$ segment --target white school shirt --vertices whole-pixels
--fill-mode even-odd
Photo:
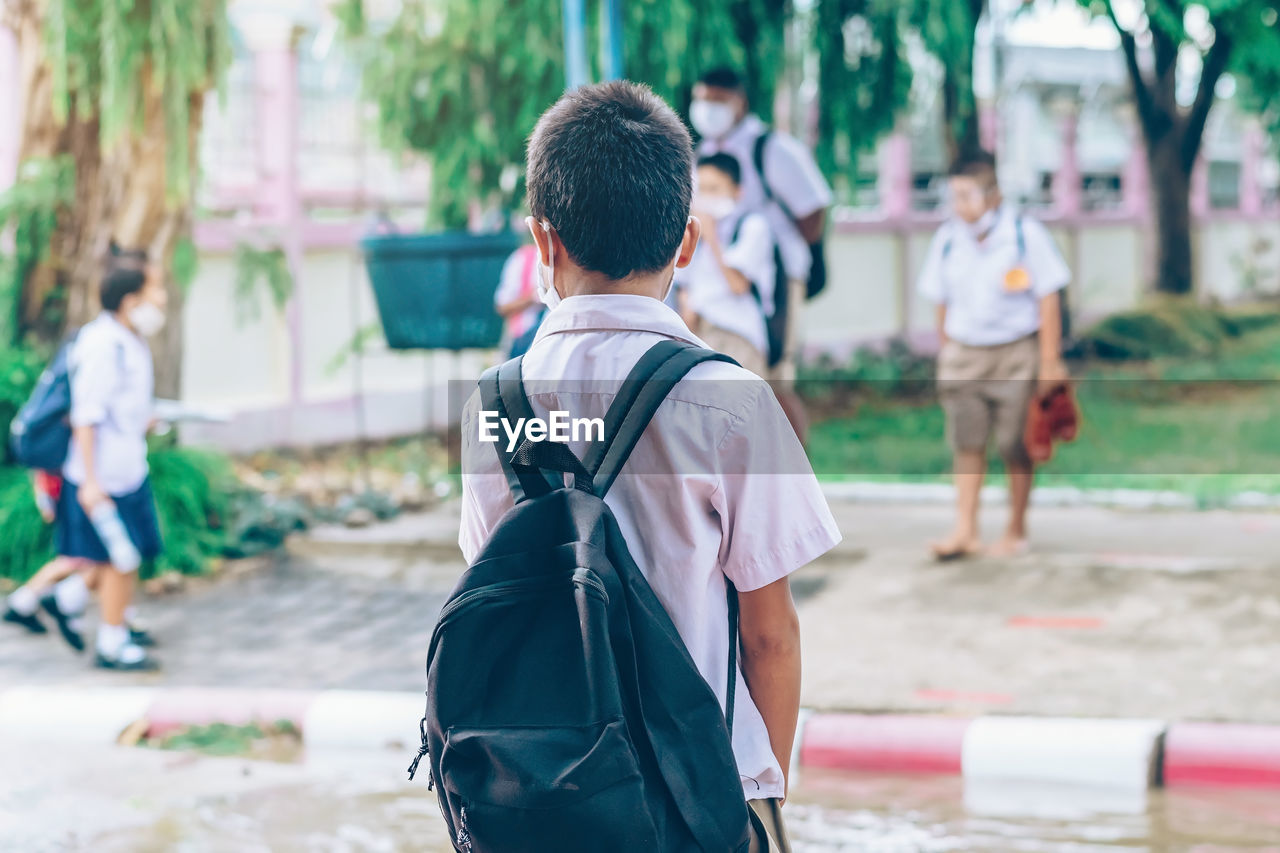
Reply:
[[[94,464],[97,481],[107,494],[118,497],[133,493],[142,485],[148,474],[146,437],[153,412],[154,373],[151,352],[145,341],[118,321],[112,314],[105,311],[81,329],[74,342],[69,357],[71,400],[70,422],[73,427],[95,426]],[[73,439],[63,470],[64,478],[79,486],[86,478],[85,464],[77,444]]]
[[[732,155],[739,161],[741,172],[742,205],[748,209],[764,212],[778,244],[789,279],[807,279],[812,261],[809,246],[791,218],[776,203],[769,203],[754,163],[755,141],[770,128],[755,115],[748,115],[722,139],[703,139],[698,148],[699,158],[722,152]],[[833,199],[831,188],[819,170],[811,152],[799,140],[775,130],[766,144],[763,154],[763,164],[769,187],[776,199],[781,201],[797,220],[830,206]]]
[[[1038,221],[1020,213],[1009,204],[999,208],[997,219],[986,239],[979,244],[968,224],[954,217],[942,225],[932,240],[916,286],[922,297],[947,307],[944,329],[948,338],[970,346],[994,346],[1012,342],[1038,332],[1040,325],[1039,300],[1062,289],[1070,282],[1070,272],[1047,229]],[[1030,276],[1030,287],[1023,291],[1006,291],[1005,280],[1009,271],[1021,264]],[[1018,245],[1017,223],[1020,219],[1023,240],[1021,252]]]
[[[841,535],[801,446],[768,384],[732,363],[710,362],[697,365],[666,397],[605,499],[615,515],[632,556],[670,616],[698,668],[723,705],[726,701],[728,646],[726,575],[745,593],[783,578],[837,545]],[[689,331],[676,312],[656,299],[635,295],[570,296],[547,315],[522,365],[525,389],[536,416],[547,418],[549,410],[568,411],[575,417],[602,417],[626,374],[651,346],[667,337],[706,346]],[[494,446],[479,441],[479,394],[473,394],[463,414],[461,551],[469,564],[513,501]],[[783,773],[771,750],[767,730],[738,668],[732,743],[747,799],[783,797]],[[568,443],[581,459],[584,442]]]
[[[743,274],[760,292],[760,302],[750,293],[734,294],[712,250],[701,241],[688,266],[676,271],[675,282],[688,293],[689,307],[709,324],[742,337],[767,357],[769,349],[764,317],[773,313],[775,274],[773,237],[766,218],[760,213],[743,213],[740,206],[732,215],[717,222],[716,228],[725,264]],[[735,226],[739,237],[733,242]]]

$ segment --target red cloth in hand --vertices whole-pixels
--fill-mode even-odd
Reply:
[[[1069,385],[1063,385],[1053,390],[1046,395],[1032,400],[1026,426],[1024,441],[1028,454],[1033,462],[1040,463],[1048,461],[1052,457],[1054,441],[1068,442],[1075,439],[1078,431],[1079,414],[1074,395]]]

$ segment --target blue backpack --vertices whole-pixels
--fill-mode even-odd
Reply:
[[[60,471],[67,457],[72,436],[70,421],[71,393],[69,360],[71,349],[75,341],[74,337],[63,344],[41,375],[35,389],[10,426],[10,451],[15,462],[27,468],[52,471]]]

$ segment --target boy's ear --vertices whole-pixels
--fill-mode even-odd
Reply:
[[[676,268],[684,268],[689,265],[701,235],[702,225],[697,217],[691,216],[687,220],[679,254],[675,263]]]
[[[524,219],[530,231],[538,250],[540,260],[545,266],[549,266],[554,252],[554,242],[550,230],[543,227],[541,222],[537,221],[534,217],[529,216]]]

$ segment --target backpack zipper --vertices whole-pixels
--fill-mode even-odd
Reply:
[[[420,730],[420,746],[416,755],[408,768],[408,775],[409,781],[413,780],[419,765],[422,759],[429,756],[429,748],[427,735],[425,729],[427,718],[425,714],[420,720],[419,728]],[[434,786],[434,775],[428,767],[428,791],[432,790]]]
[[[465,593],[447,604],[442,611],[438,621],[441,626],[462,607],[480,599],[557,586],[567,581],[594,589],[608,602],[608,595],[604,584],[593,574],[584,567],[568,572],[532,578],[524,578],[492,584]]]
[[[457,846],[462,849],[469,852],[472,851],[472,841],[468,826],[466,807],[462,805],[460,815],[460,824],[457,835]]]

